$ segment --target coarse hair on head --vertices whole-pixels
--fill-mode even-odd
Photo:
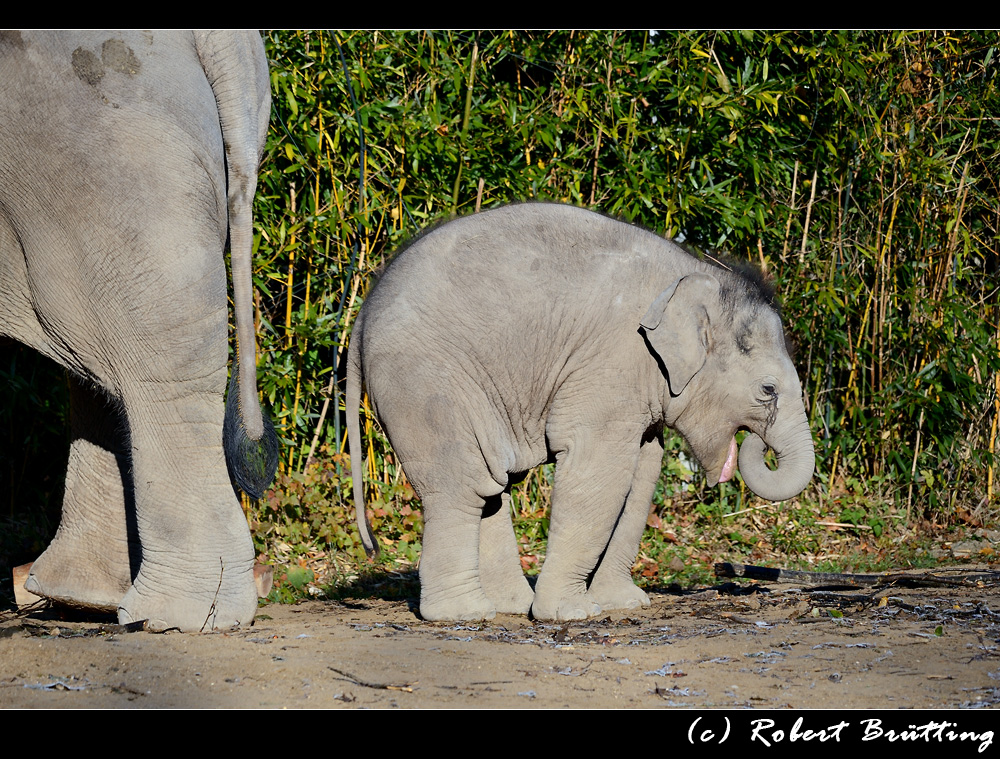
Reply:
[[[781,319],[781,305],[776,293],[772,277],[759,269],[751,263],[722,255],[701,253],[701,259],[719,273],[720,289],[719,295],[723,316],[732,325],[738,312],[754,314],[765,308],[772,311]],[[794,356],[797,347],[786,329],[784,335],[785,349],[789,356]]]
[[[729,274],[720,276],[720,298],[724,313],[731,316],[738,307],[754,310],[765,306],[781,316],[781,307],[774,288],[773,278],[763,272],[751,263],[722,255],[704,253],[701,259],[711,266]]]

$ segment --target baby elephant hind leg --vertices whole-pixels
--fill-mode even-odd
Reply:
[[[530,611],[534,594],[522,570],[518,548],[512,522],[510,485],[504,492],[487,499],[480,526],[480,578],[484,591],[499,613],[526,614]]]
[[[420,614],[427,621],[458,621],[492,619],[496,614],[496,606],[484,591],[480,579],[479,548],[484,499],[471,488],[453,480],[445,486],[429,486],[421,482],[419,472],[409,476],[421,496],[424,512],[423,545],[419,568],[420,584]]]

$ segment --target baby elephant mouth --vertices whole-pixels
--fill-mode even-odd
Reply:
[[[730,442],[728,452],[720,474],[718,482],[720,483],[729,481],[735,472],[737,467],[737,462],[738,450],[735,435]]]

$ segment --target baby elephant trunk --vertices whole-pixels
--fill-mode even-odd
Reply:
[[[789,499],[799,494],[809,484],[814,470],[815,458],[811,432],[804,410],[786,424],[777,423],[771,427],[766,440],[754,433],[749,433],[742,443],[739,453],[739,468],[745,483],[755,494],[766,500],[777,501]],[[774,451],[778,467],[771,470],[765,461],[765,454],[768,448]]]

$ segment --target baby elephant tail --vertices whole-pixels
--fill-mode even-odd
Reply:
[[[364,549],[370,558],[379,555],[379,548],[374,538],[373,531],[367,516],[363,485],[363,474],[365,469],[359,420],[363,374],[360,359],[360,342],[361,334],[360,323],[356,322],[348,350],[348,360],[346,372],[346,387],[345,402],[354,499],[357,525]]]

